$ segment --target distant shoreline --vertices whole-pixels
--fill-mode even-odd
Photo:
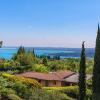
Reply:
[[[36,55],[39,56],[52,56],[50,57],[56,56],[60,56],[60,58],[80,58],[81,48],[59,48],[55,47],[57,48],[53,47],[26,47],[24,48],[28,51],[29,50],[33,50],[34,49]],[[1,48],[0,49],[0,58],[11,59],[14,54],[16,54],[19,47],[3,47]],[[86,57],[89,58],[93,58],[94,56],[94,48],[86,48]]]

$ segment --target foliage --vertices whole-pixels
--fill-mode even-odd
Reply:
[[[13,79],[9,80],[10,79],[6,76],[10,76],[8,74],[4,75],[6,74],[2,74],[5,76],[0,78],[2,79],[0,81],[3,81],[1,82],[0,83],[0,93],[1,97],[0,100],[75,100],[71,98],[66,95],[65,93],[57,91],[47,91],[43,89],[39,88],[32,88],[28,86],[22,82],[20,81],[21,79],[20,80],[16,81],[11,80]],[[3,82],[7,84],[5,85],[3,85]]]
[[[46,67],[48,64],[48,62],[46,57],[44,57],[42,62]]]
[[[49,71],[47,67],[41,64],[33,64],[31,68],[30,69],[31,71],[42,72],[48,72]]]
[[[49,91],[46,93],[50,93],[47,95],[49,95],[49,99],[52,100],[76,100],[68,96],[64,93],[57,91],[51,90],[53,91]]]
[[[22,100],[20,97],[14,94],[9,94],[8,96],[8,100]]]
[[[1,76],[0,77],[0,100],[23,100],[21,99],[20,98],[20,97],[16,95],[16,94],[15,90],[11,89],[10,87],[13,85],[12,82],[8,81],[8,79],[4,78]],[[14,99],[15,96],[16,99]]]
[[[20,46],[17,52],[18,55],[26,53],[25,52],[25,48],[21,46]]]
[[[64,93],[65,93],[69,96],[74,98],[78,98],[79,92],[79,87],[77,86],[68,86],[64,87],[46,87],[42,88],[48,91],[53,90],[54,91],[58,91]],[[87,99],[91,99],[92,93],[93,92],[89,89],[87,89],[86,92],[86,97]]]
[[[80,60],[79,58],[65,58],[67,59],[53,60],[48,60],[48,66],[45,66],[49,68],[47,69],[51,71],[64,70],[70,70],[76,72],[80,71],[79,70],[79,66]],[[93,59],[87,58],[86,61],[86,73],[91,74],[92,74],[93,66]]]
[[[41,86],[35,79],[25,78],[21,76],[17,76],[4,73],[3,72],[2,76],[5,77],[9,78],[11,81],[16,81],[14,82],[19,81],[27,85],[32,87],[36,87],[41,88]]]
[[[7,73],[7,71],[11,73],[20,73],[25,71],[29,71],[27,70],[32,71],[30,70],[34,71],[45,72],[51,71],[64,70],[70,70],[76,72],[78,72],[79,68],[79,64],[80,60],[79,58],[71,58],[56,60],[47,59],[48,61],[47,65],[46,66],[43,64],[42,63],[43,58],[36,58],[36,56],[34,57],[32,53],[26,52],[28,53],[24,54],[24,56],[19,55],[17,60],[5,60],[1,63],[0,64],[0,70],[2,71],[6,71]],[[93,66],[93,59],[88,59],[90,58],[86,59],[86,73],[91,74],[92,74]],[[20,58],[21,57],[23,58]]]
[[[96,41],[95,53],[94,60],[93,76],[93,99],[95,100],[99,100],[100,98],[100,29],[98,24],[97,38]]]
[[[18,96],[17,96],[14,90],[10,89],[9,89],[5,88],[7,89],[1,90],[1,100],[23,100]]]
[[[26,50],[22,47],[20,47],[17,53],[13,58],[14,59],[9,60],[5,60],[2,62],[0,62],[0,70],[5,72],[7,73],[3,73],[0,78],[0,94],[3,99],[6,100],[9,98],[13,100],[13,99],[18,100],[55,100],[73,100],[73,98],[77,99],[79,94],[79,90],[78,86],[60,87],[46,87],[42,88],[41,86],[36,80],[22,77],[18,76],[12,75],[11,74],[22,73],[20,72],[30,71],[45,72],[61,70],[70,70],[78,73],[79,67],[80,58],[70,58],[62,59],[58,58],[52,59],[49,57],[44,57],[40,58],[35,55],[34,51],[35,50],[26,52]],[[89,57],[86,61],[86,73],[87,73],[91,74],[93,69],[93,59],[89,59]],[[86,97],[90,100],[92,92],[91,90],[91,82],[87,82],[87,86],[89,89],[87,89],[86,93]],[[44,58],[44,62],[43,60]],[[7,74],[8,72],[9,74]],[[10,94],[12,95],[9,95]]]
[[[69,97],[65,94],[57,91],[48,91],[36,89],[35,89],[31,91],[32,93],[32,94],[31,98],[29,98],[27,99],[34,100],[73,100],[73,99]]]
[[[82,47],[81,58],[80,63],[79,76],[79,84],[78,82],[79,88],[79,98],[77,99],[81,100],[85,100],[86,96],[86,63],[85,52],[84,43],[83,41]]]
[[[19,81],[15,82],[14,81],[14,85],[13,83],[12,88],[16,91],[17,95],[19,95],[21,97],[25,97],[25,95],[28,90],[28,88],[27,90],[28,86]],[[20,91],[21,91],[21,92],[20,93]]]
[[[26,68],[27,70],[29,66],[30,67],[34,62],[35,64],[35,54],[33,54],[34,52],[35,51],[31,52],[33,51],[26,52],[24,48],[25,47],[20,47],[18,50],[17,54],[14,55],[12,59],[15,61],[19,62],[20,64],[20,66],[27,66]]]
[[[91,90],[92,90],[92,79],[88,80],[87,79],[86,85],[87,83],[87,88]]]

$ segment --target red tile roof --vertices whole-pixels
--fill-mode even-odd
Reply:
[[[66,70],[68,71],[60,71],[54,72],[56,75],[62,79],[66,78],[76,73],[71,71],[70,71]]]
[[[16,75],[21,76],[25,77],[38,79],[43,80],[57,80],[61,81],[65,78],[73,74],[74,74],[74,72],[68,71],[59,71],[55,72],[46,73],[34,72],[27,72],[20,74],[18,74]]]

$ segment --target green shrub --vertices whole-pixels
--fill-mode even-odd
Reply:
[[[64,93],[57,91],[51,90],[53,91],[48,91],[49,93],[48,92],[49,98],[51,100],[76,100],[68,96]]]
[[[48,72],[48,68],[42,64],[33,64],[31,69],[30,70],[38,72]]]
[[[35,89],[31,91],[29,91],[33,94],[31,96],[26,99],[29,100],[27,99],[31,100],[75,100],[69,97],[65,94],[57,91],[47,91],[40,89]]]
[[[58,91],[62,93],[64,93],[73,98],[78,98],[78,95],[79,91],[78,86],[68,86],[66,87],[45,87],[42,89],[49,91],[53,91],[51,90],[56,91]],[[89,89],[88,88],[86,92],[87,96],[86,94],[87,98],[91,98],[92,94],[92,91]]]
[[[6,73],[2,73],[2,76],[7,78],[12,81],[16,81],[14,82],[19,81],[27,85],[28,86],[32,87],[36,87],[41,88],[41,85],[34,79],[27,78],[20,76],[11,75]]]
[[[21,97],[25,97],[24,96],[28,90],[28,87],[24,84],[20,82],[14,82],[13,86],[12,84],[12,89],[14,89],[15,90],[17,95]]]
[[[8,100],[22,100],[20,97],[14,94],[9,94],[8,96]]]

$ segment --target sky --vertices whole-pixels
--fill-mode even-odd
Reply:
[[[81,47],[82,41],[86,41],[85,45],[90,48],[95,46],[95,42],[97,30],[97,26],[100,21],[100,0],[0,0],[0,40],[4,40],[4,46],[19,46],[21,45],[29,47],[31,46],[36,47],[73,47],[71,48]]]

